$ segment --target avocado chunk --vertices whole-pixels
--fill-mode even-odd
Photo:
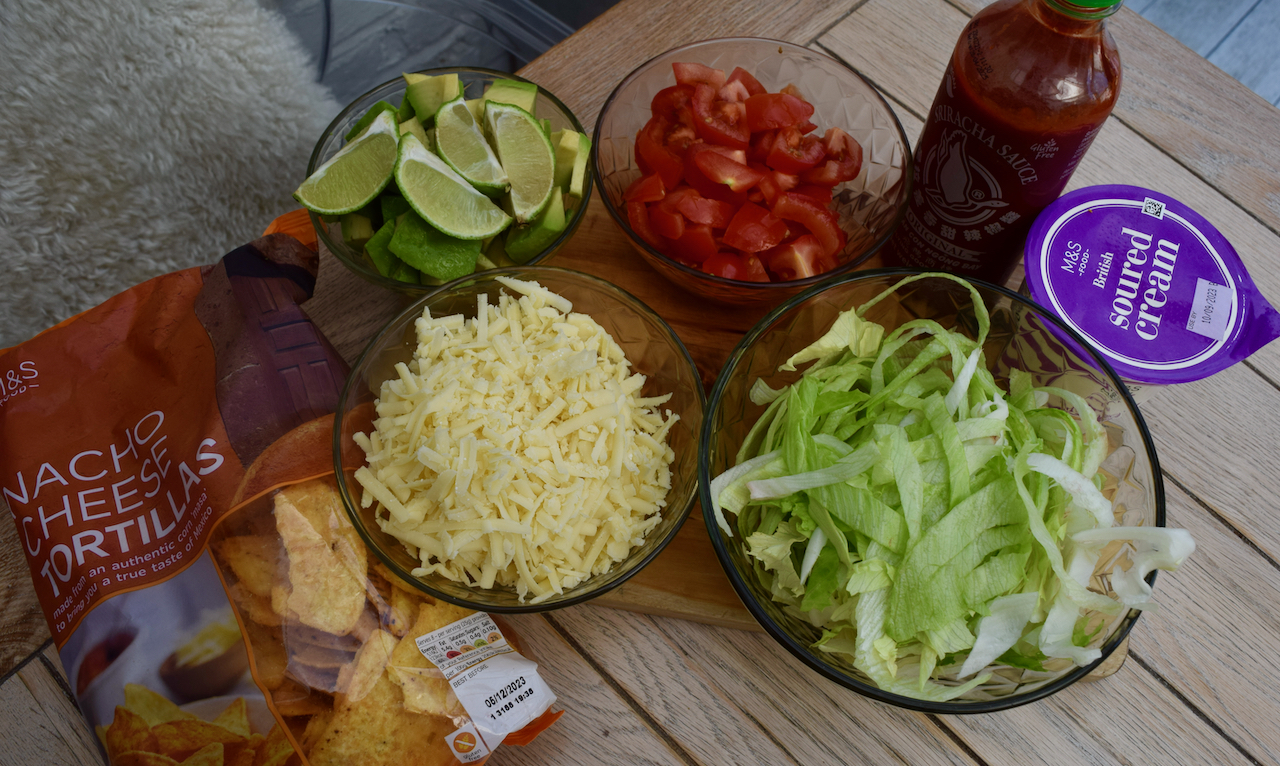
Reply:
[[[566,227],[566,219],[561,188],[557,186],[553,188],[551,198],[544,212],[529,224],[512,228],[507,234],[505,242],[505,253],[510,259],[519,264],[524,264],[547,248]]]
[[[570,186],[574,164],[579,149],[578,132],[568,129],[554,132],[549,137],[555,153],[555,184],[561,188],[564,193],[568,193]]]
[[[579,145],[578,151],[574,161],[569,188],[569,196],[579,200],[583,197],[586,174],[589,170],[588,166],[591,147],[591,142],[585,134],[579,133],[577,137]]]
[[[397,122],[403,122],[410,118],[415,116],[416,112],[408,98],[407,90],[403,95],[401,101],[397,114]]]
[[[460,82],[457,74],[447,74],[436,76],[419,75],[410,73],[404,75],[407,85],[406,96],[420,120],[434,119],[434,115],[441,105],[457,97],[461,92]]]
[[[394,219],[389,218],[365,244],[365,252],[380,275],[399,281],[411,281],[416,283],[418,279],[415,271],[411,279],[406,270],[410,268],[389,250],[388,245],[393,237],[396,226]]]
[[[360,249],[373,237],[374,233],[371,218],[358,212],[346,214],[341,217],[341,224],[342,238],[347,245],[356,250]]]
[[[410,209],[410,205],[402,196],[384,193],[380,198],[381,210],[383,220],[387,222],[393,222],[401,215]]]
[[[399,222],[388,246],[393,253],[411,266],[434,278],[447,281],[473,273],[482,245],[481,240],[463,240],[448,236],[430,225],[414,211],[409,210]]]
[[[377,117],[382,112],[389,111],[393,113],[397,112],[396,107],[384,100],[380,100],[373,105],[348,131],[344,136],[344,140],[349,142],[362,133]]]
[[[528,81],[505,80],[497,80],[485,91],[484,100],[515,105],[533,115],[538,90],[537,85]]]

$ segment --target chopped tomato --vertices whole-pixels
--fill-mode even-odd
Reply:
[[[798,222],[816,237],[822,246],[824,255],[833,257],[841,251],[846,243],[846,235],[840,227],[836,214],[821,203],[812,198],[792,191],[782,193],[772,208],[773,214],[786,220]]]
[[[760,181],[763,174],[747,165],[725,156],[715,150],[704,150],[692,155],[692,162],[711,182],[725,185],[734,192],[745,192]]]
[[[661,177],[664,185],[668,188],[673,188],[679,183],[684,171],[684,162],[680,154],[668,147],[666,143],[666,133],[670,123],[661,117],[653,117],[641,130],[637,137],[636,146],[637,157],[643,159],[643,164],[651,172]]]
[[[648,212],[653,230],[667,239],[677,240],[683,235],[685,228],[685,217],[677,210],[670,210],[659,204],[649,205]]]
[[[766,88],[752,75],[741,67],[736,67],[728,77],[727,82],[740,82],[743,84],[750,95],[756,95],[766,93]]]
[[[740,81],[729,80],[717,92],[717,99],[728,102],[735,103],[741,103],[746,101],[752,95],[744,84]]]
[[[645,202],[628,202],[626,206],[629,220],[632,230],[644,241],[659,251],[665,252],[669,250],[670,244],[662,237],[655,232],[652,227]]]
[[[673,63],[673,69],[677,83],[684,85],[708,84],[717,90],[724,85],[727,79],[723,70],[717,69],[696,63]]]
[[[665,186],[661,176],[655,174],[651,174],[639,178],[627,187],[623,196],[625,201],[654,202],[663,199],[666,193]]]
[[[692,114],[689,110],[694,89],[693,85],[675,85],[660,90],[651,101],[651,107],[652,115],[665,117],[671,120],[686,123],[692,126]]]
[[[813,184],[800,184],[794,188],[794,192],[811,197],[823,205],[828,206],[833,202],[833,191],[832,187]]]
[[[740,149],[733,149],[726,147],[708,143],[704,143],[702,148],[708,151],[712,151],[741,164],[748,164],[748,156],[747,151]]]
[[[710,226],[701,225],[686,225],[681,237],[671,242],[672,251],[678,259],[694,264],[700,264],[716,254],[718,250],[718,246]]]
[[[788,126],[778,130],[774,141],[764,161],[770,167],[785,173],[800,174],[818,165],[826,156],[825,146],[815,137],[804,135],[794,126]]]
[[[716,88],[701,82],[696,87],[691,103],[694,125],[698,135],[706,142],[739,149],[749,148],[750,132],[745,121],[745,106],[740,103],[733,103],[716,100]]]
[[[799,131],[803,134],[807,134],[817,129],[817,125],[810,121],[806,120],[796,126]]]
[[[788,232],[787,224],[764,207],[748,202],[741,207],[728,225],[723,238],[724,244],[742,251],[753,253],[760,252],[774,247],[783,241]]]
[[[856,178],[862,166],[862,146],[841,129],[833,127],[829,129],[822,140],[826,153],[826,160],[822,163],[801,175],[804,182],[832,187],[840,183]]]
[[[752,134],[749,148],[747,152],[748,161],[764,163],[767,156],[772,149],[776,136],[776,131],[762,131]]]
[[[747,126],[753,132],[794,126],[807,119],[814,113],[814,107],[806,102],[794,96],[783,93],[772,94],[764,93],[749,97],[745,102]]]
[[[690,189],[691,193],[682,195],[674,206],[691,222],[710,226],[714,229],[722,229],[726,228],[736,212],[737,207],[730,203],[721,200],[705,198],[694,190]]]
[[[767,282],[771,281],[768,275],[765,267],[760,258],[755,253],[747,253],[742,256],[742,260],[745,268],[744,275],[740,278],[744,281],[763,282]]]
[[[743,280],[747,272],[747,267],[742,257],[733,253],[725,252],[717,252],[700,266],[704,272],[731,280]]]
[[[781,281],[786,281],[806,278],[825,271],[824,252],[817,238],[810,234],[806,234],[777,246],[760,254],[760,258],[764,262],[767,269]]]
[[[799,179],[794,175],[771,170],[765,165],[753,163],[751,167],[763,173],[764,177],[758,182],[757,186],[761,191],[765,201],[771,207],[781,192],[790,190],[798,185]]]

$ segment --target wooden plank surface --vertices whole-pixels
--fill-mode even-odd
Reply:
[[[1075,686],[1048,700],[999,714],[967,717],[924,716],[873,703],[816,675],[762,633],[607,609],[598,604],[517,619],[569,715],[529,747],[503,749],[493,763],[654,763],[1159,764],[1280,762],[1280,701],[1273,657],[1280,655],[1280,537],[1270,511],[1280,493],[1280,390],[1280,348],[1267,348],[1252,360],[1202,382],[1168,389],[1144,406],[1168,482],[1170,523],[1190,528],[1200,548],[1182,572],[1159,577],[1160,612],[1143,616],[1131,636],[1132,657],[1114,677]],[[1124,9],[1113,24],[1127,72],[1122,102],[1081,167],[1073,184],[1129,182],[1165,189],[1200,210],[1236,243],[1266,294],[1280,296],[1280,113]],[[522,72],[563,97],[591,125],[608,90],[636,64],[669,47],[710,35],[759,34],[812,44],[840,56],[885,90],[911,137],[916,135],[955,37],[979,2],[948,0],[677,4],[628,0]],[[668,319],[693,353],[705,381],[712,379],[732,346],[764,311],[708,308],[658,279],[630,250],[596,199],[583,226],[553,263],[601,275],[626,287]],[[0,740],[0,764],[91,763],[92,736],[74,711],[61,706],[53,663],[36,655],[0,685]],[[745,614],[723,580],[695,511],[673,545],[643,573],[612,595],[627,606],[732,625]],[[364,284],[326,256],[315,298],[306,308],[347,359],[406,302]],[[37,648],[43,641],[43,621],[21,604],[26,572],[15,538],[0,536],[0,556],[8,568],[0,615],[17,620],[0,647]]]

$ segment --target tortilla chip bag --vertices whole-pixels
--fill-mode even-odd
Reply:
[[[301,308],[315,287],[318,254],[286,234],[272,234],[227,254],[218,264],[155,278],[0,354],[0,366],[15,380],[0,408],[0,497],[9,507],[25,544],[33,583],[82,710],[113,766],[274,766],[480,763],[503,742],[528,742],[556,719],[555,699],[509,630],[488,616],[438,602],[373,561],[347,513],[333,476],[333,415],[348,368]]]

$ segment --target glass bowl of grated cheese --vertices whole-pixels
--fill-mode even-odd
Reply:
[[[697,435],[706,399],[693,359],[667,323],[634,296],[599,278],[568,270],[538,266],[489,271],[459,279],[411,305],[377,334],[357,361],[343,390],[334,428],[335,465],[343,501],[359,533],[391,573],[431,596],[473,609],[498,613],[543,611],[579,603],[612,589],[640,570],[666,546],[690,512],[697,490]]]

